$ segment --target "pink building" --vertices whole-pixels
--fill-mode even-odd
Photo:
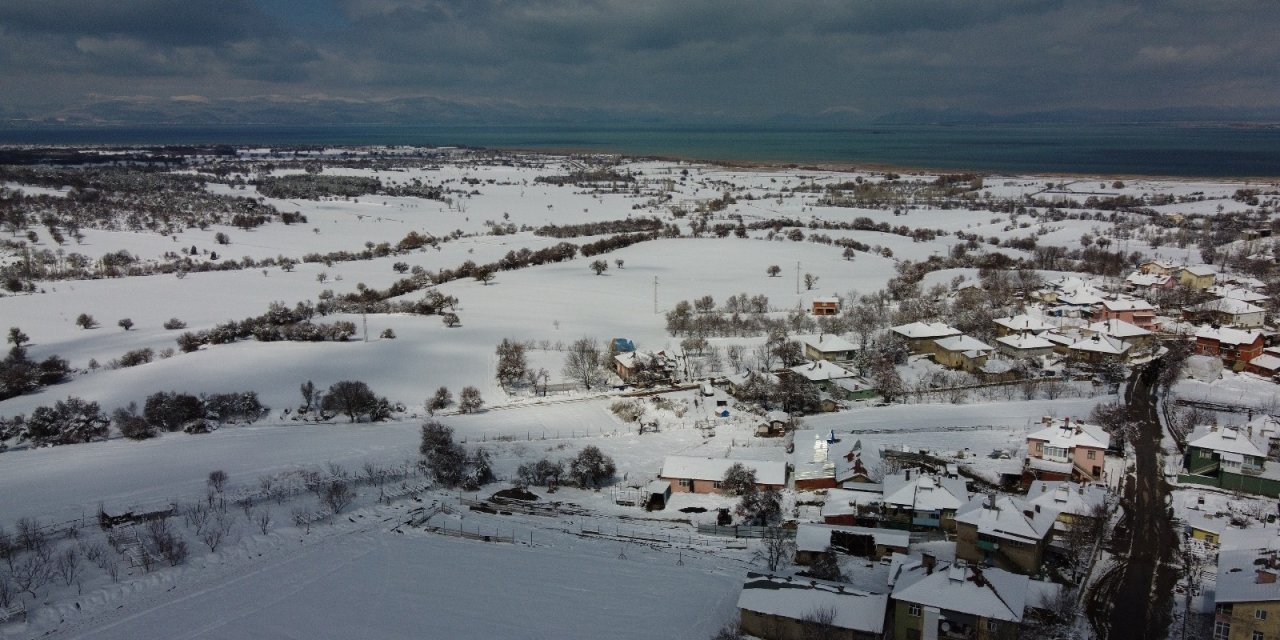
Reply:
[[[1123,321],[1150,331],[1157,331],[1159,326],[1155,318],[1155,311],[1153,306],[1144,300],[1136,300],[1124,299],[1122,300],[1103,300],[1094,307],[1092,318],[1095,322],[1114,319]]]
[[[1049,480],[1070,478],[1087,481],[1100,481],[1105,467],[1104,458],[1111,437],[1100,426],[1084,424],[1080,419],[1073,422],[1069,417],[1056,424],[1052,417],[1044,417],[1042,423],[1043,427],[1027,436],[1028,450],[1027,471],[1039,479]]]

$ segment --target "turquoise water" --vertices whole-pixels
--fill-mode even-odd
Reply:
[[[848,128],[724,127],[454,126],[345,125],[329,126],[76,127],[32,129],[0,129],[0,144],[135,144],[346,145],[376,144],[453,145],[516,149],[593,151],[717,160],[798,163],[840,163],[1007,172],[1046,172],[1219,177],[1280,176],[1280,128],[1156,125],[891,125]]]

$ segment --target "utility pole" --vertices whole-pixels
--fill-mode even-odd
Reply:
[[[658,276],[654,276],[654,291],[653,296],[654,314],[656,315],[659,313],[658,308]]]
[[[796,268],[796,280],[795,291],[798,296],[800,293],[800,273],[801,265],[800,261],[797,261]]]

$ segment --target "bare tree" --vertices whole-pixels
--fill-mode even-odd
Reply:
[[[185,540],[179,535],[172,531],[167,519],[156,519],[148,522],[147,527],[148,540],[153,548],[172,566],[176,566],[185,561],[189,554],[189,550]],[[144,554],[144,560],[150,561],[150,554]],[[205,531],[210,527],[206,524]]]
[[[355,498],[355,492],[342,480],[334,480],[328,486],[322,499],[322,504],[329,509],[335,514],[341,513]]]
[[[213,518],[203,532],[200,534],[200,538],[209,548],[211,552],[216,552],[219,546],[228,539],[233,530],[234,524],[234,517],[225,513],[221,513]]]
[[[254,515],[253,521],[262,535],[266,535],[269,531],[272,520],[271,514],[269,508],[264,508]]]
[[[584,337],[573,342],[566,355],[562,373],[568,378],[580,383],[589,391],[593,385],[597,385],[603,380],[602,361],[601,352],[595,340],[588,337]]]
[[[81,569],[80,556],[76,549],[72,548],[66,549],[56,557],[54,571],[63,581],[66,586],[69,586],[76,581]]]
[[[802,631],[804,640],[834,640],[841,637],[840,629],[833,625],[837,615],[835,607],[823,607],[813,609],[802,617],[801,621]]]
[[[302,508],[294,508],[291,512],[291,519],[295,527],[304,528],[306,533],[310,533],[312,519],[310,512]]]
[[[222,470],[216,470],[209,473],[207,483],[209,488],[220,494],[224,492],[228,478],[228,476],[226,472]]]
[[[766,529],[761,539],[761,547],[755,553],[756,559],[762,561],[770,572],[776,571],[790,561],[795,553],[795,545],[793,540],[782,527],[772,526]]]
[[[33,553],[28,555],[22,560],[14,563],[9,573],[10,578],[18,591],[27,593],[34,597],[39,597],[37,591],[49,582],[52,573],[47,557]]]

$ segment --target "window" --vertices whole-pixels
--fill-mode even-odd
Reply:
[[[1263,632],[1259,631],[1252,631],[1252,640],[1264,640],[1264,636]]]
[[[987,619],[985,622],[986,630],[989,632],[997,632],[999,624],[997,620],[993,619]]]
[[[1087,459],[1092,460],[1096,459],[1096,451],[1091,449],[1087,451]]]
[[[1216,620],[1214,628],[1213,637],[1216,640],[1229,640],[1230,632],[1230,623]]]
[[[1267,611],[1260,609],[1255,609],[1255,618],[1259,620],[1267,620]]]
[[[921,609],[919,605],[915,604],[909,604],[908,609],[908,615],[914,617],[921,617]]]
[[[678,482],[679,486],[683,488],[692,488],[693,484],[692,479],[680,479]]]
[[[714,481],[713,484],[713,488],[718,489],[722,488],[722,483],[719,481]]]

